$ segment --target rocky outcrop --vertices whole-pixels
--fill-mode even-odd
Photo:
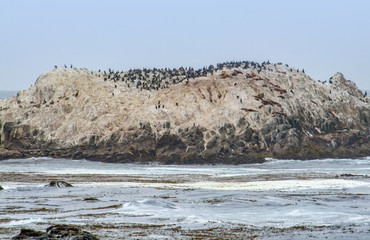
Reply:
[[[35,239],[43,239],[42,237],[46,234],[43,232],[32,229],[24,228],[25,229],[21,229],[20,233],[16,236],[11,239],[14,240],[18,240]]]
[[[73,187],[72,184],[68,183],[64,181],[57,180],[53,180],[47,185],[45,186],[49,187],[53,187],[62,188],[69,187]]]
[[[193,163],[241,163],[262,162],[266,157],[281,158],[308,159],[334,157],[358,157],[370,155],[370,99],[340,73],[335,74],[328,82],[315,81],[304,73],[286,65],[265,63],[261,65],[251,62],[229,63],[197,71],[181,70],[137,70],[126,73],[109,71],[109,73],[91,72],[86,69],[76,69],[58,68],[40,76],[32,88],[20,92],[11,99],[0,100],[0,158],[45,156],[115,162],[145,162],[158,161],[164,163],[188,164]]]
[[[21,229],[20,233],[16,236],[11,239],[14,240],[32,240],[30,239],[39,240],[75,240],[79,239],[90,240],[98,240],[98,238],[89,232],[83,231],[80,227],[72,225],[66,225],[53,225],[47,228],[46,232],[39,231],[31,229]]]

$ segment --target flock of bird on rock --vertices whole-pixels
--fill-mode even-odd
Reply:
[[[108,72],[100,70],[96,72],[91,71],[91,74],[104,78],[104,81],[112,81],[116,82],[121,81],[126,83],[128,87],[135,87],[141,90],[157,90],[167,88],[172,85],[180,83],[184,81],[187,85],[190,79],[194,79],[200,77],[204,77],[211,76],[218,73],[218,71],[223,71],[220,75],[222,78],[231,77],[227,72],[221,70],[237,68],[246,69],[253,68],[258,74],[263,70],[274,71],[268,66],[271,63],[268,61],[261,64],[253,61],[232,61],[230,62],[218,63],[216,67],[212,65],[196,70],[190,67],[184,67],[169,69],[171,68],[157,69],[158,68],[149,69],[145,68],[141,69],[131,69],[127,72],[119,71],[115,71],[109,68]],[[242,72],[236,70],[231,74],[234,76]],[[67,69],[67,64],[63,66]],[[291,67],[289,71],[294,71]],[[282,63],[278,63],[278,65],[282,65]],[[70,65],[71,69],[74,66]]]

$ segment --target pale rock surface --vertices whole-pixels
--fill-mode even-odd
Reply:
[[[128,86],[124,81],[105,81],[100,73],[78,68],[71,69],[61,68],[54,69],[40,76],[32,87],[9,99],[0,100],[0,109],[2,158],[38,156],[45,155],[57,157],[84,158],[105,161],[157,161],[169,163],[209,163],[213,162],[242,163],[261,161],[265,157],[288,158],[313,158],[370,155],[370,98],[364,96],[354,83],[345,79],[341,73],[335,74],[328,83],[317,82],[305,74],[280,64],[270,64],[258,73],[254,68],[220,69],[212,75],[190,79],[189,84],[184,81],[159,90],[147,90]],[[230,75],[226,78],[222,76],[222,70]],[[235,70],[242,72],[235,76],[231,76]]]

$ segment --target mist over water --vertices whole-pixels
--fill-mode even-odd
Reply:
[[[9,98],[17,94],[17,91],[6,91],[0,90],[0,99],[4,99]]]
[[[6,189],[0,192],[0,239],[6,239],[17,234],[22,227],[29,227],[42,230],[51,224],[65,223],[85,226],[103,239],[116,239],[120,237],[131,237],[143,239],[173,238],[183,239],[190,238],[199,233],[232,238],[247,238],[257,234],[260,239],[285,239],[289,236],[295,239],[305,239],[310,234],[318,238],[337,239],[367,239],[370,227],[370,157],[361,159],[331,159],[306,161],[292,160],[270,160],[263,164],[237,165],[161,165],[115,164],[77,160],[41,158],[23,159],[13,159],[0,162],[0,184]],[[60,188],[44,187],[53,179],[63,180],[73,184],[73,188]],[[238,232],[242,228],[246,230]],[[139,236],[138,231],[143,235]]]

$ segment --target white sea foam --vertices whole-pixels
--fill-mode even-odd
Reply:
[[[28,226],[26,225],[32,224],[44,222],[46,222],[47,221],[41,218],[28,218],[30,219],[13,220],[7,223],[4,223],[0,225],[1,226],[6,227],[15,226],[19,226],[23,225]]]
[[[296,180],[259,181],[245,182],[204,181],[183,183],[153,183],[131,182],[112,182],[94,183],[80,184],[78,185],[107,186],[136,187],[179,189],[201,189],[224,190],[238,190],[261,191],[271,191],[269,190],[288,191],[304,190],[315,189],[325,189],[329,190],[338,189],[362,187],[370,188],[370,182],[358,180],[332,179]]]
[[[304,161],[300,160],[281,160],[269,159],[266,163],[234,166],[226,165],[194,165],[190,166],[166,165],[151,164],[151,165],[120,164],[93,162],[82,160],[53,159],[49,158],[14,159],[2,161],[2,165],[0,172],[23,172],[28,173],[35,172],[43,174],[104,174],[127,175],[169,174],[167,175],[186,174],[202,174],[216,176],[241,176],[244,174],[252,174],[272,171],[291,172],[324,171],[328,172],[337,171],[347,171],[349,166],[355,169],[362,168],[362,170],[370,170],[370,157],[359,159],[332,159]]]
[[[0,222],[0,228],[16,228],[32,226],[50,221],[54,223],[101,224],[117,225],[129,223],[150,224],[162,224],[173,227],[179,226],[183,229],[192,229],[218,226],[228,224],[234,225],[245,224],[262,227],[269,226],[278,227],[327,225],[332,226],[359,226],[367,230],[370,223],[370,211],[368,207],[370,192],[370,179],[365,175],[370,175],[370,159],[316,160],[312,161],[282,160],[270,160],[266,163],[234,166],[223,165],[167,166],[157,165],[111,164],[85,161],[41,159],[33,159],[1,162],[1,172],[23,173],[26,177],[35,174],[44,174],[51,177],[65,180],[73,184],[74,188],[49,188],[43,187],[50,181],[45,177],[45,183],[19,182],[10,178],[12,182],[1,182],[5,190],[0,192]],[[104,181],[93,174],[106,174]],[[88,197],[95,197],[98,201],[83,201]],[[266,180],[265,176],[272,177]]]
[[[313,189],[338,189],[360,187],[370,187],[370,183],[366,182],[353,180],[333,179],[316,179],[314,180],[299,180],[267,181],[245,182],[199,182],[188,184],[189,183],[182,184],[178,184],[175,186],[186,188],[212,189],[217,190],[242,190],[263,191],[278,190],[291,191]]]

